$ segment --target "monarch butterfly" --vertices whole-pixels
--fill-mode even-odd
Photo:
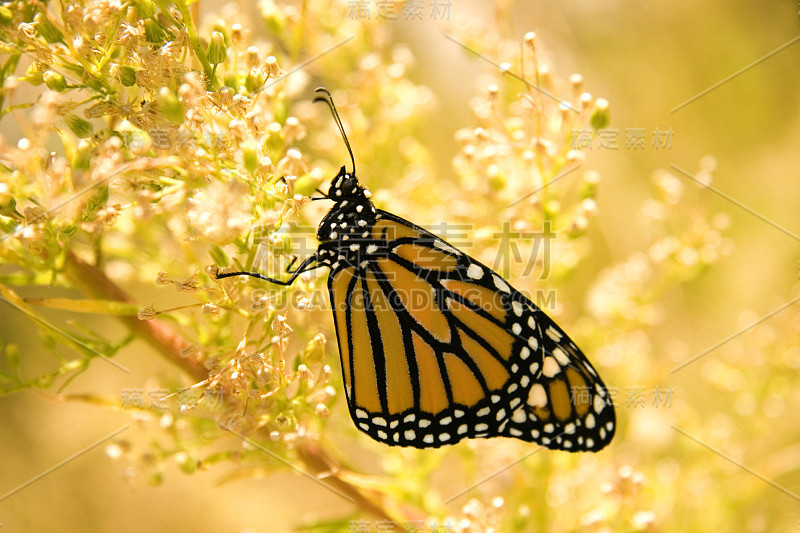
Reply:
[[[615,432],[614,408],[605,384],[576,344],[544,312],[489,268],[428,231],[396,215],[374,208],[369,192],[356,180],[354,155],[329,91],[319,87],[314,102],[323,101],[329,106],[351,158],[352,173],[342,166],[323,198],[335,202],[318,227],[319,248],[283,281],[254,272],[217,272],[218,279],[245,274],[287,287],[302,273],[324,266],[331,269],[327,285],[332,306],[349,413],[357,427],[375,440],[389,445],[435,448],[467,438],[513,437],[554,449],[573,451],[599,451],[610,442]]]

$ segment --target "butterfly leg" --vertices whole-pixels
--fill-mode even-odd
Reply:
[[[329,266],[329,262],[322,258],[330,246],[325,246],[326,243],[319,247],[315,253],[307,258],[292,272],[291,268],[295,263],[297,259],[295,255],[285,271],[292,275],[286,280],[280,280],[255,272],[240,271],[232,272],[220,272],[218,268],[215,275],[216,279],[222,279],[230,277],[245,275],[264,280],[278,285],[285,286],[291,285],[297,277],[305,272],[324,266]]]

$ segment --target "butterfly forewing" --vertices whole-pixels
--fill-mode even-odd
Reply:
[[[345,261],[335,267],[329,279],[329,290],[334,312],[348,403],[355,425],[375,439],[390,444],[423,448],[455,443],[464,438],[507,436],[538,443],[550,448],[574,451],[595,451],[604,447],[614,435],[615,419],[608,392],[589,362],[565,333],[534,304],[487,267],[422,228],[389,213],[378,211],[378,219],[358,243],[361,251],[357,261]]]

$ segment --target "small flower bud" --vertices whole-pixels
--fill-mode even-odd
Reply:
[[[193,275],[180,282],[176,283],[178,290],[182,292],[193,292],[197,291],[199,287],[199,283],[196,278],[197,274],[193,274]]]
[[[8,7],[4,6],[0,6],[0,25],[5,26],[10,25],[13,21],[13,13]]]
[[[218,31],[212,32],[211,41],[208,47],[207,56],[208,61],[213,65],[221,63],[225,61],[227,54],[224,35]]]
[[[31,84],[32,85],[37,86],[44,83],[43,75],[45,71],[41,63],[32,63],[26,70],[26,72],[24,76],[20,78],[21,80]]]
[[[79,138],[85,138],[91,136],[93,132],[93,127],[90,122],[73,114],[69,114],[65,119],[68,126],[73,133]]]
[[[54,91],[59,92],[63,92],[67,87],[67,82],[63,75],[59,73],[51,71],[46,71],[43,75],[44,82],[48,88]]]
[[[267,78],[275,78],[281,76],[282,72],[276,58],[271,55],[266,58],[265,65],[265,69],[267,72]]]
[[[257,68],[252,68],[249,72],[245,81],[245,87],[250,93],[254,93],[259,91],[262,87],[265,81],[264,74],[262,70]]]
[[[164,117],[172,122],[180,123],[184,121],[185,115],[185,108],[173,91],[166,87],[162,87],[158,93],[157,100],[159,108]]]
[[[37,34],[38,34],[49,43],[64,42],[63,34],[61,32],[44,14],[40,12],[34,17],[34,21]]]
[[[139,14],[142,19],[146,19],[150,18],[154,16],[156,12],[156,6],[153,0],[135,0],[134,3]]]
[[[242,44],[244,37],[244,33],[241,24],[236,23],[231,26],[231,32],[230,37],[231,43],[235,46],[239,46]]]
[[[154,308],[152,304],[140,310],[137,314],[137,318],[140,320],[150,320],[156,317],[157,313]]]
[[[261,59],[260,59],[257,47],[253,46],[249,46],[246,51],[246,64],[248,69],[252,69],[257,68],[261,66]]]
[[[592,111],[590,122],[591,125],[596,131],[607,127],[610,121],[610,117],[609,104],[607,100],[599,98],[595,102]]]
[[[156,21],[152,19],[147,19],[144,24],[145,30],[145,38],[148,43],[159,44],[159,45],[165,42],[167,35],[161,25]]]
[[[243,157],[243,162],[245,167],[249,173],[254,174],[258,168],[259,164],[258,151],[256,143],[252,140],[246,140],[241,146]]]
[[[136,84],[136,75],[137,71],[135,68],[128,65],[123,65],[119,67],[119,72],[118,72],[120,81],[125,87],[130,87]]]
[[[84,139],[79,142],[76,149],[71,162],[71,168],[75,170],[86,170],[90,167],[92,159],[93,147],[92,143]]]
[[[310,382],[312,382],[314,378],[313,374],[308,367],[304,364],[300,364],[297,369],[297,374],[300,379]]]

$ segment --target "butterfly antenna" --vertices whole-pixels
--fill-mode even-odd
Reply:
[[[318,95],[314,98],[313,102],[321,101],[326,103],[332,112],[335,122],[342,136],[350,156],[353,169],[352,174],[356,174],[354,156],[348,139],[345,132],[342,122],[334,104],[331,93],[325,87],[319,87],[314,91]]]

